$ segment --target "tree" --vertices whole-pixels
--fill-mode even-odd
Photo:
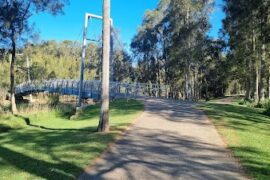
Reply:
[[[228,47],[228,60],[233,62],[232,64],[234,69],[232,79],[234,81],[238,81],[240,86],[246,91],[246,99],[254,99],[259,104],[266,96],[266,87],[268,87],[268,96],[270,99],[270,75],[269,71],[270,67],[269,60],[269,35],[270,25],[269,21],[270,9],[270,2],[267,0],[260,0],[256,1],[248,0],[240,0],[236,2],[232,0],[225,0],[224,12],[227,13],[223,23],[223,30],[225,35]]]
[[[67,3],[67,0],[38,0],[40,1],[32,0],[1,0],[0,3],[0,37],[1,41],[0,43],[6,47],[10,47],[12,56],[10,64],[10,81],[11,113],[16,113],[17,112],[15,96],[15,74],[16,56],[16,52],[17,48],[20,44],[24,38],[28,36],[32,29],[32,28],[29,22],[30,17],[35,13],[46,11],[54,15],[62,12],[65,3]]]
[[[201,1],[197,0],[193,1],[189,0],[178,1],[168,0],[161,0],[156,9],[152,11],[146,11],[142,25],[139,29],[138,33],[134,38],[131,45],[134,55],[138,61],[139,81],[147,83],[166,84],[170,85],[169,96],[173,98],[178,98],[190,100],[198,100],[201,89],[203,76],[201,69],[202,62],[208,57],[203,56],[203,51],[204,45],[207,39],[207,32],[209,28],[209,14],[212,10],[213,2],[212,0],[207,0]]]

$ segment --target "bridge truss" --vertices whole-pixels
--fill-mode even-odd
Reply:
[[[17,86],[16,87],[15,92],[17,96],[24,96],[43,92],[46,93],[58,93],[62,95],[79,96],[80,92],[80,80],[55,79],[50,80],[42,81],[35,81],[23,83]],[[110,82],[110,99],[129,98],[147,97],[151,97],[168,98],[169,89],[168,86],[155,84],[141,83],[132,83],[114,82]],[[101,82],[97,80],[88,80],[83,82],[81,93],[82,99],[91,99],[100,100],[101,94]]]

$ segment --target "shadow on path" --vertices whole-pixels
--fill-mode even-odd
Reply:
[[[166,100],[151,99],[145,101],[145,112],[129,133],[121,140],[117,142],[115,146],[101,159],[92,167],[82,174],[79,179],[135,179],[146,179],[150,180],[165,179],[167,180],[174,179],[246,179],[242,174],[242,169],[231,156],[229,151],[225,148],[223,142],[214,128],[209,122],[204,114],[200,111],[193,108],[194,104],[185,102],[177,102]]]

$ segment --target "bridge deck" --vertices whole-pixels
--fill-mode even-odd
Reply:
[[[58,93],[63,95],[78,96],[79,94],[79,80],[48,80],[46,81],[42,81],[38,82],[38,81],[24,83],[17,86],[15,91],[17,96],[25,96],[30,94],[42,92],[49,93]],[[163,97],[168,97],[168,90],[167,86],[160,86],[156,84],[131,83],[130,83],[110,82],[110,98],[129,98],[146,96]],[[92,80],[90,81],[84,81],[83,85],[82,94],[82,98],[86,99],[90,98],[99,100],[101,96],[101,81]]]

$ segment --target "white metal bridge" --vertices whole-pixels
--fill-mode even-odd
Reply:
[[[101,82],[96,80],[91,80],[83,81],[82,91],[79,93],[80,84],[79,80],[55,79],[51,80],[39,81],[35,81],[23,83],[17,86],[16,85],[15,94],[18,96],[25,96],[31,94],[42,93],[40,92],[49,93],[58,93],[62,95],[79,96],[81,92],[82,99],[92,99],[99,100],[101,96]],[[168,92],[169,90],[167,86],[163,85],[152,84],[142,83],[130,83],[114,82],[110,82],[110,99],[125,98],[151,97],[168,98]]]

